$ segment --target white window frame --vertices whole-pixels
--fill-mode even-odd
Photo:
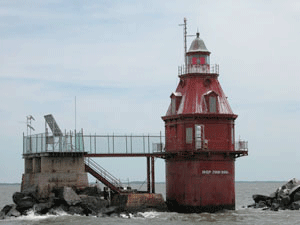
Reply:
[[[203,141],[205,140],[204,129],[204,125],[196,124],[195,127],[195,149],[198,150],[203,148]]]

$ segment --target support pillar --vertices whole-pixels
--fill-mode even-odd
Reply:
[[[147,192],[150,193],[150,157],[147,157]]]
[[[152,157],[151,158],[151,172],[152,180],[151,178],[152,182],[152,193],[155,193],[155,175],[154,160],[156,158]]]

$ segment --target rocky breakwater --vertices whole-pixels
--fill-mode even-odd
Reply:
[[[250,208],[261,208],[264,210],[270,210],[274,211],[290,209],[291,210],[299,210],[300,208],[300,181],[294,178],[288,182],[284,185],[280,187],[274,192],[272,193],[268,196],[257,194],[256,194],[252,196],[255,203],[248,206]]]
[[[109,193],[105,191],[101,191],[96,187],[88,187],[82,190],[78,190],[74,188],[68,187],[61,187],[63,188],[54,189],[52,193],[49,198],[45,199],[38,199],[34,191],[21,192],[17,192],[13,194],[13,200],[14,204],[4,206],[0,213],[0,219],[5,219],[11,217],[17,217],[22,215],[26,215],[32,211],[37,215],[48,214],[53,214],[55,215],[63,211],[69,214],[87,215],[102,216],[109,215],[117,211],[117,206],[110,207],[108,197]]]
[[[107,187],[102,191],[96,187],[88,187],[82,190],[69,187],[65,187],[54,189],[48,199],[38,199],[35,191],[31,191],[17,192],[13,194],[13,200],[14,204],[4,206],[0,213],[0,219],[5,219],[11,217],[18,217],[22,215],[27,215],[33,211],[36,215],[51,214],[56,215],[65,212],[69,214],[75,215],[94,216],[103,216],[118,215],[123,212],[126,213],[135,213],[152,209],[159,211],[167,211],[167,207],[161,194],[154,194],[137,192],[135,189],[121,194],[116,194],[107,191]]]

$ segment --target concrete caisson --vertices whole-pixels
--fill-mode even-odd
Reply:
[[[38,198],[48,198],[51,191],[55,188],[67,186],[72,187],[81,188],[88,187],[88,179],[86,171],[85,173],[84,153],[82,152],[75,153],[67,152],[62,153],[56,152],[51,152],[47,153],[42,153],[28,154],[24,156],[25,162],[25,172],[22,177],[21,191],[24,192],[28,191],[32,192],[32,191],[36,192]]]

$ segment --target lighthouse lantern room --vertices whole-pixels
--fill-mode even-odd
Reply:
[[[161,118],[165,121],[166,153],[166,198],[169,209],[173,211],[184,212],[199,212],[206,211],[213,212],[222,209],[235,209],[235,171],[234,162],[237,157],[248,155],[247,143],[240,141],[236,147],[235,138],[234,123],[237,116],[232,110],[218,80],[219,72],[219,65],[210,65],[210,53],[207,49],[198,32],[195,39],[192,42],[189,49],[185,54],[185,65],[179,68],[179,83],[176,91],[171,94],[171,102],[166,114]]]

